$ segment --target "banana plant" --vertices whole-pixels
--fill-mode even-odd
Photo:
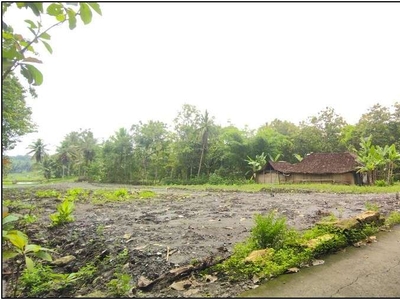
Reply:
[[[252,157],[246,156],[249,158],[245,160],[249,164],[252,169],[252,177],[250,178],[251,180],[256,178],[256,172],[262,169],[262,168],[266,163],[266,156],[263,151],[263,153],[259,155],[256,155],[255,159],[250,158]],[[247,172],[248,173],[251,171]]]

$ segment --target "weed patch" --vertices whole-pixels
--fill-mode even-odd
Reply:
[[[390,227],[396,225],[396,224],[400,224],[400,212],[396,211],[392,211],[386,219],[385,221],[385,225]]]

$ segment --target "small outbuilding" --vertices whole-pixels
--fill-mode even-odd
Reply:
[[[356,156],[348,152],[342,153],[312,153],[306,156],[301,162],[294,164],[282,161],[278,162],[269,161],[256,175],[256,181],[259,183],[326,183],[355,184],[362,184],[362,179],[359,173],[357,173],[357,167],[359,164],[356,160]]]

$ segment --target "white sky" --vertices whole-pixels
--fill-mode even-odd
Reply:
[[[217,123],[226,126],[229,120],[240,129],[247,125],[253,130],[276,118],[297,123],[329,106],[353,125],[376,102],[388,107],[400,100],[400,3],[101,3],[102,17],[95,15],[91,23],[85,26],[79,21],[76,30],[70,31],[67,25],[50,31],[53,54],[47,54],[43,47],[41,58],[45,64],[38,66],[44,75],[44,84],[36,89],[40,97],[27,101],[33,110],[33,120],[38,124],[38,132],[23,137],[21,143],[8,155],[27,154],[26,146],[41,137],[52,151],[70,131],[91,128],[98,139],[106,139],[121,127],[129,128],[140,121],[157,120],[171,124],[184,103],[191,104],[215,117]],[[13,23],[22,18],[16,15],[6,21]]]

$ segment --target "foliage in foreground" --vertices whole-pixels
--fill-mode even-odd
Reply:
[[[235,245],[232,256],[220,264],[212,268],[212,271],[217,271],[222,273],[232,280],[249,279],[255,276],[259,278],[269,278],[277,276],[284,273],[290,268],[310,265],[312,260],[323,255],[336,251],[361,240],[365,239],[379,231],[379,225],[374,223],[364,225],[360,228],[356,229],[340,229],[328,223],[321,223],[304,232],[300,233],[287,226],[285,218],[281,217],[276,217],[274,213],[270,213],[267,215],[255,215],[255,225],[251,231],[251,236],[245,241]],[[400,223],[400,213],[393,212],[385,223],[389,226]],[[259,257],[252,261],[248,260],[249,255],[256,250],[265,250]]]

